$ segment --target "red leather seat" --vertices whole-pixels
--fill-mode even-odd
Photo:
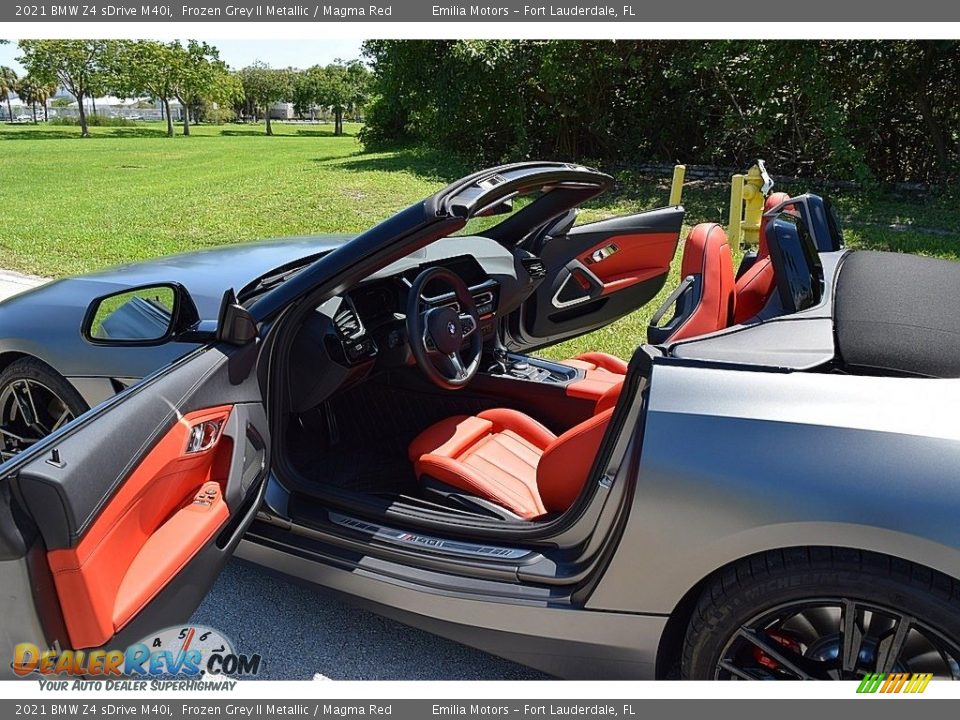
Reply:
[[[601,443],[622,385],[618,384],[610,389],[598,402],[593,416],[558,437],[534,419],[518,411],[507,409],[487,410],[476,416],[454,416],[435,424],[424,431],[410,444],[409,453],[418,477],[428,477],[460,490],[495,503],[526,519],[533,519],[551,512],[562,512],[569,508],[582,489]]]
[[[737,279],[735,288],[736,300],[734,319],[736,323],[741,323],[756,316],[765,306],[775,288],[775,277],[765,234],[767,219],[762,217],[759,234],[757,258],[752,266]],[[788,193],[772,193],[765,201],[764,214],[790,198]]]
[[[692,229],[685,242],[681,267],[681,278],[700,276],[700,295],[696,304],[689,308],[667,340],[673,342],[715,332],[733,324],[735,305],[735,279],[730,245],[723,228],[715,223],[700,223]]]

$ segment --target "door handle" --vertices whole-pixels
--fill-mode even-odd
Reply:
[[[582,263],[578,260],[574,260],[565,267],[566,273],[553,296],[552,305],[558,309],[568,308],[595,299],[601,295],[604,285],[602,281]],[[572,283],[576,286],[577,294],[561,299],[567,286]]]
[[[592,264],[598,263],[613,255],[619,251],[619,247],[615,244],[612,243],[595,251],[591,254],[589,259]]]

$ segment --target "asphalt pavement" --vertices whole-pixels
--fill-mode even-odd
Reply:
[[[232,640],[239,653],[260,653],[264,660],[260,679],[289,680],[495,680],[545,679],[543,675],[533,670],[378,616],[310,586],[277,577],[248,562],[233,559],[192,618],[195,623],[216,628]]]
[[[241,653],[259,653],[264,659],[260,679],[416,680],[541,679],[545,676],[519,665],[374,615],[311,587],[279,578],[250,563],[234,560],[229,563],[191,620],[223,632]],[[45,279],[0,270],[0,300],[43,283]]]

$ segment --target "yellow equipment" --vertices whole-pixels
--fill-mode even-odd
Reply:
[[[774,184],[772,179],[767,172],[763,160],[759,160],[744,174],[734,174],[731,180],[731,190],[727,234],[731,244],[738,243],[740,247],[754,247],[758,246],[760,223],[766,198]]]
[[[686,165],[676,165],[674,169],[668,205],[672,207],[681,205],[682,190],[685,176]]]

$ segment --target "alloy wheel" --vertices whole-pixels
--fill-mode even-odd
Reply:
[[[760,614],[741,626],[729,641],[720,656],[715,673],[717,679],[759,680],[766,679],[802,679],[847,680],[862,679],[867,673],[889,673],[894,672],[931,673],[936,677],[960,680],[960,649],[932,627],[905,612],[850,598],[825,598],[786,604]]]
[[[5,461],[52,433],[74,418],[74,414],[63,399],[43,383],[33,379],[15,379],[0,390],[0,461]]]

